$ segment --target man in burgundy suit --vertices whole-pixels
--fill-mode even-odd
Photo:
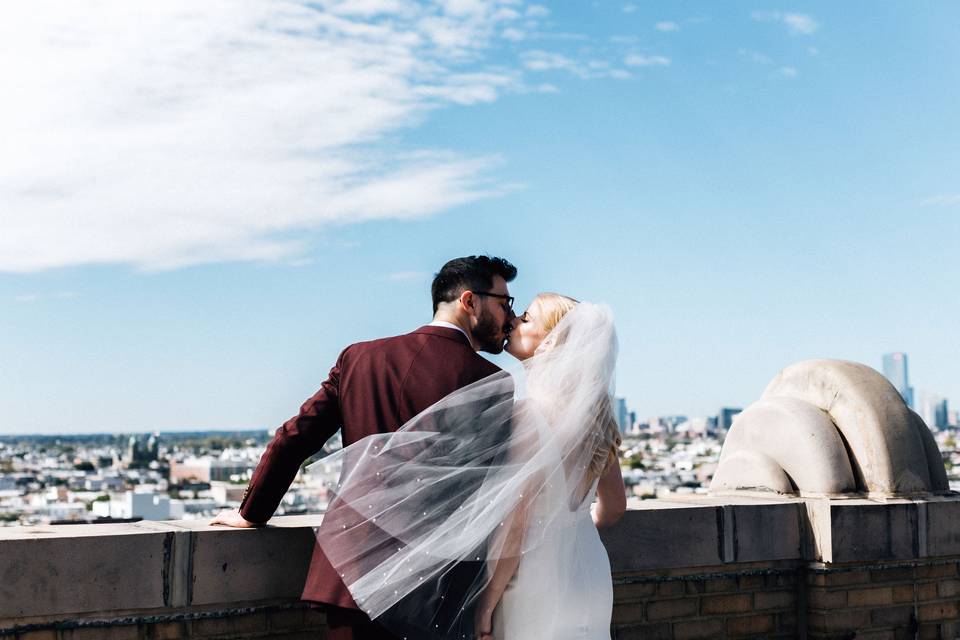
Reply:
[[[339,428],[345,447],[373,433],[391,432],[451,392],[500,370],[476,352],[501,353],[514,314],[507,284],[516,277],[516,268],[504,259],[485,256],[471,256],[448,261],[432,281],[434,321],[408,334],[355,344],[345,348],[319,390],[302,405],[299,414],[280,426],[259,462],[237,512],[223,512],[210,523],[241,527],[257,526],[270,519],[303,462],[318,451]],[[360,612],[343,582],[319,547],[315,548],[301,599],[327,605],[330,640],[375,640],[395,638]]]

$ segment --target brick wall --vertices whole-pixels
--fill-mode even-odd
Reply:
[[[879,640],[901,638],[953,639],[960,636],[960,578],[958,574],[958,559],[945,562],[869,567],[858,566],[836,567],[816,567],[807,572],[809,638],[867,638]]]
[[[709,572],[680,575],[616,575],[615,602],[612,625],[615,640],[683,639],[729,637],[734,638],[796,638],[798,626],[798,572],[796,568],[748,568],[738,572]]]
[[[36,629],[2,637],[21,640],[228,640],[276,639],[281,640],[325,640],[327,636],[326,617],[323,612],[297,604],[258,607],[252,610],[191,612],[166,616],[135,616],[122,620],[108,621],[65,621],[47,628]]]

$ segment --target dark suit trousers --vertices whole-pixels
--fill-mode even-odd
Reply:
[[[328,640],[401,640],[397,636],[393,635],[386,630],[372,622],[365,614],[357,610],[334,607],[327,607],[327,618],[329,631],[327,636]]]

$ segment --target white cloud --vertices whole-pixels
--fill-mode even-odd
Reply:
[[[939,195],[926,198],[920,201],[920,206],[930,207],[939,206],[956,206],[960,205],[960,194],[949,194],[945,195]]]
[[[550,14],[550,10],[546,7],[541,5],[530,5],[526,11],[526,16],[533,18],[540,18],[548,16]]]
[[[522,41],[526,38],[526,34],[523,30],[511,27],[510,28],[504,29],[501,35],[505,39],[514,42],[518,42]]]
[[[629,3],[622,7],[622,11],[625,13],[632,13],[636,12],[638,8],[635,4]]]
[[[820,24],[808,15],[796,13],[786,13],[781,20],[786,24],[791,33],[807,35],[811,34],[818,30]]]
[[[531,50],[523,53],[521,56],[524,66],[531,71],[547,71],[561,69],[572,70],[575,66],[574,61],[562,54],[540,50]]]
[[[558,53],[541,50],[531,50],[520,54],[523,65],[529,70],[535,72],[564,71],[584,80],[588,80],[605,78],[624,79],[632,77],[630,73],[624,70],[615,68],[609,61],[599,59],[577,60]],[[545,85],[551,87],[550,92],[556,88],[551,85]]]
[[[671,62],[670,58],[659,55],[650,55],[630,54],[624,60],[624,64],[631,66],[669,66]]]
[[[778,71],[782,76],[792,78],[798,76],[798,71],[794,67],[786,66],[781,66]]]
[[[149,269],[231,260],[296,260],[307,254],[309,232],[326,226],[380,218],[415,218],[503,192],[488,179],[497,158],[464,157],[445,150],[383,151],[381,144],[402,128],[415,126],[436,108],[488,102],[523,85],[519,71],[486,68],[483,57],[520,14],[515,0],[444,0],[429,5],[408,0],[321,0],[309,4],[288,0],[240,3],[169,0],[158,3],[86,3],[52,0],[42,6],[6,4],[0,11],[0,73],[6,88],[0,106],[0,199],[3,214],[0,241],[0,271],[24,272],[77,264],[126,263]],[[543,15],[535,5],[526,14]]]
[[[772,64],[773,60],[768,56],[762,53],[742,48],[738,50],[738,56],[756,64]]]
[[[663,21],[656,23],[655,28],[662,32],[669,32],[678,31],[680,27],[676,22],[668,21]]]
[[[819,29],[819,23],[812,17],[806,14],[774,11],[756,11],[751,14],[751,19],[762,22],[776,22],[785,25],[789,32],[793,35],[810,35]]]

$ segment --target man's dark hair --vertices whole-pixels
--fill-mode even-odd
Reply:
[[[454,259],[447,262],[435,276],[432,283],[433,310],[435,314],[441,302],[451,302],[456,299],[465,291],[488,291],[493,285],[494,276],[499,275],[508,283],[517,276],[517,268],[506,260],[498,257],[484,256],[469,256]]]

